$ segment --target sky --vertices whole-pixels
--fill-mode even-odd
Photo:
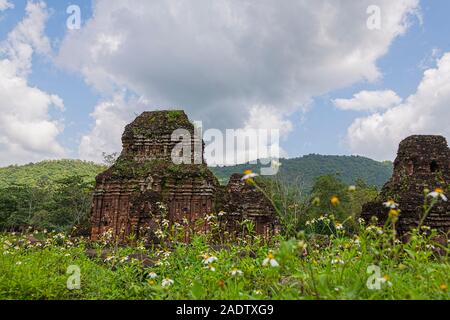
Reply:
[[[378,160],[394,160],[399,141],[413,134],[441,134],[450,140],[450,44],[448,39],[450,3],[445,0],[422,1],[416,0],[347,0],[283,1],[215,0],[131,1],[109,0],[76,1],[0,0],[0,165],[21,164],[49,159],[72,158],[101,162],[103,153],[120,152],[123,127],[143,111],[166,109],[184,109],[192,120],[202,121],[205,129],[279,129],[281,156],[296,157],[312,153],[366,156]]]

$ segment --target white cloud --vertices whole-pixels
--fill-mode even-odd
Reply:
[[[121,136],[126,124],[132,121],[137,114],[144,111],[148,108],[148,101],[142,98],[131,97],[127,99],[125,92],[121,92],[114,95],[112,99],[107,101],[103,101],[98,104],[91,116],[95,121],[92,131],[88,134],[83,136],[79,148],[79,153],[81,158],[94,161],[101,162],[103,152],[110,154],[121,150]]]
[[[62,44],[58,60],[60,65],[83,75],[86,82],[108,97],[124,89],[149,99],[152,107],[173,107],[185,109],[193,119],[203,119],[208,127],[225,128],[243,128],[250,118],[253,105],[269,105],[276,110],[281,119],[306,106],[313,97],[364,80],[373,81],[382,77],[375,63],[388,51],[393,40],[406,31],[411,15],[416,13],[419,6],[419,0],[303,1],[286,0],[281,3],[267,0],[256,1],[226,0],[204,0],[144,1],[96,0],[94,4],[93,18],[86,23],[82,30],[68,33]],[[374,4],[381,6],[382,31],[370,31],[367,27],[367,7]],[[107,134],[98,134],[99,128],[94,127],[90,139],[94,145],[97,138]],[[121,109],[116,114],[124,115]],[[128,115],[134,110],[129,108]]]
[[[56,141],[63,128],[61,122],[51,119],[49,111],[52,106],[61,109],[65,108],[63,102],[58,96],[47,93],[35,87],[30,86],[27,81],[27,76],[31,71],[33,53],[48,54],[50,51],[49,41],[44,32],[45,23],[48,17],[46,6],[43,2],[31,2],[27,3],[25,17],[9,34],[6,40],[0,44],[0,104],[0,165],[15,163],[25,163],[49,158],[62,157],[65,153],[64,148]]]
[[[7,0],[0,0],[0,12],[5,10],[14,8],[14,4],[11,3]]]
[[[347,141],[353,152],[382,160],[393,159],[400,141],[410,135],[417,134],[434,134],[443,135],[450,140],[450,128],[449,124],[450,114],[450,51],[438,60],[436,68],[426,70],[422,80],[414,94],[410,96],[403,102],[383,113],[377,113],[367,117],[356,119],[348,130]]]
[[[362,91],[356,94],[350,99],[337,99],[333,100],[334,105],[342,110],[365,111],[375,111],[384,109],[388,109],[392,106],[400,104],[402,100],[394,91],[390,90],[386,90],[384,91]]]

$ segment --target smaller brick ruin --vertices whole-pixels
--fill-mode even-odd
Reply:
[[[253,187],[241,181],[242,175],[233,175],[228,186],[221,186],[203,160],[203,141],[196,136],[194,126],[183,111],[158,111],[143,113],[127,126],[122,137],[123,151],[114,165],[103,173],[97,176],[92,208],[91,223],[91,240],[98,240],[105,232],[110,232],[115,239],[126,241],[132,235],[137,238],[144,238],[149,243],[158,243],[156,234],[161,228],[161,222],[165,219],[169,221],[169,227],[175,224],[188,225],[191,230],[208,232],[207,215],[220,213],[219,221],[224,230],[234,238],[242,232],[242,222],[247,219],[253,222],[257,233],[267,238],[277,233],[279,229],[276,212],[270,201],[261,193]],[[179,142],[172,139],[173,131],[181,129],[190,134],[191,140],[187,144],[190,148],[191,164],[175,164],[172,160],[172,154]],[[184,241],[189,242],[191,235],[187,233]]]
[[[424,190],[434,190],[439,187],[447,191],[450,185],[450,150],[444,137],[427,135],[415,135],[407,138],[400,143],[397,157],[394,163],[394,174],[383,188],[377,201],[363,206],[362,217],[369,222],[372,216],[376,216],[382,224],[388,219],[389,209],[382,204],[391,199],[398,203],[401,211],[397,225],[399,233],[403,233],[418,225],[424,213],[423,205],[425,197]],[[447,233],[450,228],[450,203],[439,200],[433,208],[423,224]]]

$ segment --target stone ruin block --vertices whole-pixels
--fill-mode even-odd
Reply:
[[[278,232],[279,228],[275,210],[268,199],[253,187],[245,184],[238,175],[234,176],[227,187],[221,186],[203,160],[203,140],[196,134],[194,126],[183,111],[159,111],[143,113],[127,126],[122,137],[123,151],[114,165],[104,172],[97,176],[92,208],[91,225],[91,239],[95,241],[108,231],[116,239],[125,242],[132,235],[143,238],[150,243],[157,243],[158,239],[155,232],[160,229],[162,220],[168,219],[170,226],[176,223],[187,224],[195,230],[208,232],[207,215],[221,213],[220,221],[234,237],[241,233],[240,223],[246,218],[254,222],[257,233],[267,238]],[[171,138],[174,131],[182,129],[191,136],[188,141],[190,164],[175,164],[172,160],[172,153],[180,151],[176,149],[180,142]],[[185,242],[190,241],[190,235],[186,233]],[[205,222],[200,225],[194,223],[199,220]]]
[[[399,233],[405,233],[418,225],[424,213],[424,207],[425,197],[424,190],[433,190],[440,188],[448,191],[450,184],[450,150],[444,137],[427,135],[415,135],[407,138],[400,143],[397,157],[394,163],[394,170],[393,175],[383,188],[377,201],[363,206],[362,217],[368,221],[375,215],[383,225],[387,221],[389,209],[382,204],[391,199],[398,203],[401,211],[397,225]],[[423,224],[447,233],[450,228],[450,202],[438,201]]]

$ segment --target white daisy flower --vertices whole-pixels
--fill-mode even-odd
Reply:
[[[265,258],[262,265],[265,266],[266,266],[270,264],[271,267],[278,267],[279,265],[279,264],[275,258],[272,252],[269,252],[269,253],[266,258],[266,260]]]
[[[399,204],[392,200],[390,200],[388,201],[383,203],[383,205],[387,208],[393,209],[397,209],[399,206]]]
[[[162,280],[162,286],[164,287],[168,287],[174,284],[174,280],[167,278],[166,278]]]
[[[233,268],[230,273],[232,276],[243,275],[243,272],[240,270],[236,268]]]
[[[440,198],[442,200],[446,202],[448,199],[444,193],[444,190],[441,188],[436,188],[435,191],[429,193],[428,196],[436,199]]]
[[[203,263],[206,264],[210,264],[214,262],[218,261],[218,258],[214,256],[204,255],[203,258]]]
[[[244,181],[246,181],[250,179],[254,178],[258,176],[258,174],[254,173],[250,170],[248,170],[244,172],[244,175],[241,180]]]

